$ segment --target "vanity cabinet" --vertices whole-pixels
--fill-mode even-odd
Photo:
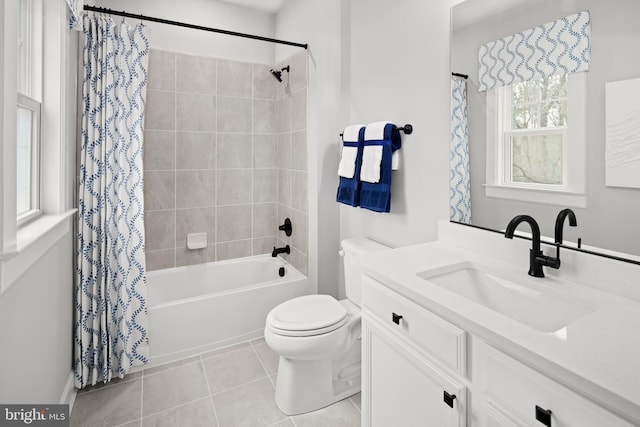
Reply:
[[[630,423],[577,393],[486,343],[483,339],[468,333],[371,278],[364,275],[362,299],[363,326],[362,407],[363,427],[415,426],[428,427],[544,427],[632,427],[637,424]]]
[[[630,427],[634,426],[594,403],[496,349],[484,343],[480,343],[478,353],[480,370],[479,375],[479,382],[482,386],[482,408],[480,417],[484,426],[518,427],[522,426],[585,427]]]
[[[438,357],[430,358],[425,355],[424,346],[431,347],[439,357],[451,355],[450,365],[459,366],[457,342],[464,341],[464,332],[451,325],[450,336],[446,331],[449,325],[405,299],[372,280],[368,279],[369,283],[363,296],[365,309],[363,313],[363,390],[368,390],[363,395],[363,426],[380,427],[398,426],[407,427],[466,427],[466,387],[442,369]],[[423,336],[425,330],[436,334],[439,342],[411,339]]]

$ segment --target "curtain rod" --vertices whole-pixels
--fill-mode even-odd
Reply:
[[[464,74],[452,72],[452,76],[460,77],[466,79],[468,79],[468,75],[466,74]]]
[[[159,18],[152,17],[139,14],[135,14],[122,11],[117,11],[107,8],[85,5],[84,10],[137,19],[188,28],[199,30],[212,32],[241,37],[281,44],[299,47],[306,49],[308,49],[308,44],[304,44],[271,38],[244,33],[225,30],[197,25]]]

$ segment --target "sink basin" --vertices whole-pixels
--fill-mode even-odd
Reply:
[[[431,270],[419,273],[418,276],[434,284],[475,302],[485,307],[542,332],[556,332],[590,313],[594,312],[598,308],[596,304],[556,290],[549,286],[542,286],[534,283],[532,279],[527,276],[520,279],[508,278],[471,263],[460,263],[441,269]]]

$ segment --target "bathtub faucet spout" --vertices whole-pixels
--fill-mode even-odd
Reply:
[[[274,248],[272,252],[272,257],[276,257],[279,254],[283,253],[290,254],[290,247],[289,245],[285,245],[287,246],[280,248],[276,248],[274,245]]]

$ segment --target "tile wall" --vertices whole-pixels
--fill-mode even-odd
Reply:
[[[306,52],[297,60],[303,72],[291,73],[290,94],[283,89],[285,82],[279,83],[271,75],[269,66],[155,50],[150,51],[145,125],[144,158],[145,180],[145,221],[147,268],[153,270],[268,253],[278,244],[280,217],[289,213],[295,227],[297,217],[300,222],[300,233],[294,233],[291,243],[295,248],[290,259],[301,271],[306,272],[306,210]],[[186,248],[187,233],[207,232],[207,249],[190,250]]]
[[[277,106],[277,151],[278,218],[281,224],[288,216],[292,222],[293,231],[290,237],[281,232],[276,235],[278,246],[283,246],[287,244],[291,245],[291,254],[285,257],[299,270],[305,274],[307,273],[308,233],[308,214],[307,131],[307,98],[308,64],[306,51],[302,51],[276,65],[279,70],[289,64],[291,72],[282,74],[283,82],[276,85]]]

